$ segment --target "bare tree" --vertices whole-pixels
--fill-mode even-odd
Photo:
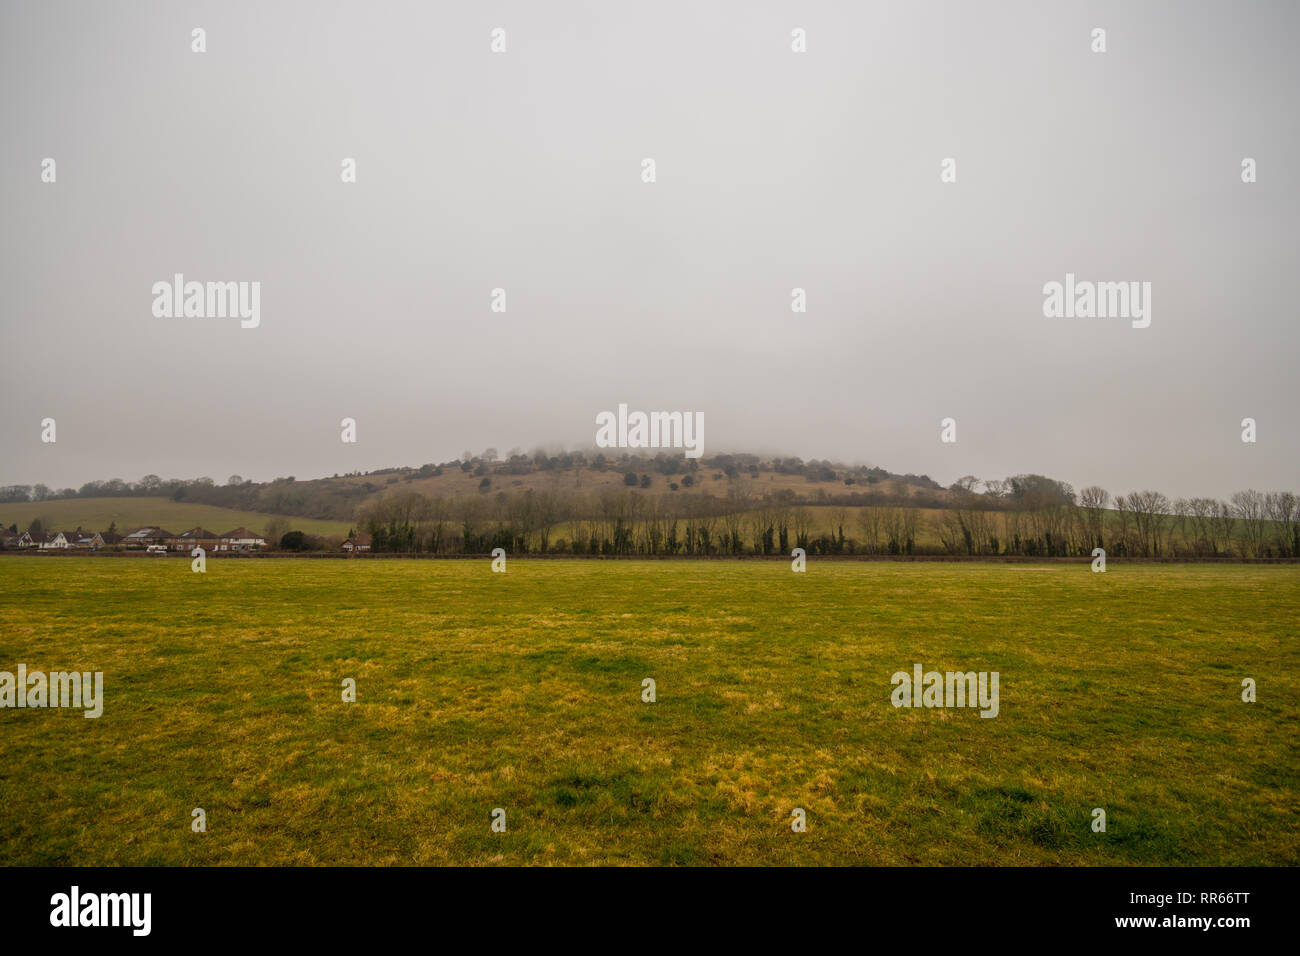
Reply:
[[[267,541],[267,546],[271,549],[279,548],[282,537],[291,530],[290,520],[281,516],[273,516],[264,523],[263,533]]]
[[[1217,540],[1215,521],[1217,502],[1208,498],[1193,498],[1186,502],[1185,508],[1188,545],[1193,553],[1199,556],[1217,554],[1220,546]]]
[[[971,553],[971,547],[967,531],[957,510],[947,509],[940,512],[936,525],[936,530],[941,544],[945,551],[952,554],[958,554],[964,552]]]
[[[1110,502],[1110,495],[1105,489],[1094,485],[1083,489],[1080,493],[1079,501],[1082,514],[1086,541],[1085,546],[1089,551],[1096,547],[1104,547],[1105,523],[1106,510]]]
[[[456,512],[461,526],[461,553],[475,553],[474,549],[479,548],[485,517],[485,504],[482,499],[476,496],[463,496],[457,500]]]
[[[1265,502],[1264,495],[1253,489],[1234,493],[1231,499],[1234,515],[1240,523],[1242,534],[1242,553],[1247,556],[1260,557],[1264,548],[1265,526]]]
[[[906,507],[900,509],[899,529],[901,534],[901,539],[900,543],[903,553],[909,554],[913,553],[919,526],[920,516],[919,510],[914,507]]]
[[[1166,496],[1156,491],[1146,491],[1130,493],[1128,500],[1133,516],[1140,553],[1146,556],[1159,556],[1162,548],[1164,527],[1170,510],[1170,504]]]
[[[791,521],[795,537],[795,546],[807,549],[812,525],[812,515],[808,507],[795,507],[791,513]]]
[[[1116,515],[1117,534],[1116,543],[1112,550],[1125,554],[1131,554],[1138,550],[1133,538],[1133,511],[1127,496],[1119,495],[1114,500]]]
[[[990,498],[996,501],[1002,501],[1009,497],[1011,493],[1011,484],[1008,480],[1000,479],[991,479],[984,482],[985,488],[985,494]]]
[[[1274,543],[1280,556],[1300,556],[1300,500],[1292,492],[1276,492],[1265,495],[1264,510],[1272,525]]]
[[[892,554],[901,554],[912,553],[919,520],[917,509],[906,507],[888,507],[885,511],[883,529],[887,542],[887,551]]]
[[[844,529],[848,521],[848,511],[843,507],[835,507],[830,510],[829,514],[831,525],[831,537],[833,542],[832,546],[834,553],[840,553],[844,548],[846,536]]]
[[[883,547],[882,534],[885,508],[877,506],[867,506],[860,509],[858,515],[858,526],[862,536],[862,542],[865,552],[872,554],[882,553]]]
[[[1224,553],[1230,552],[1233,544],[1236,522],[1236,516],[1234,508],[1228,502],[1216,501],[1213,523],[1216,548]]]
[[[1174,553],[1197,554],[1196,531],[1192,513],[1193,505],[1189,499],[1178,498],[1172,503],[1170,523],[1170,551]]]
[[[427,520],[427,548],[434,553],[440,553],[447,544],[447,529],[451,519],[451,509],[448,502],[441,497],[434,497],[426,510]]]
[[[746,475],[738,475],[729,479],[725,512],[722,519],[724,531],[724,548],[731,553],[740,553],[743,549],[742,528],[752,495],[752,480]]]
[[[755,554],[768,554],[773,550],[774,540],[774,534],[771,509],[765,505],[750,511],[747,515],[746,526]]]

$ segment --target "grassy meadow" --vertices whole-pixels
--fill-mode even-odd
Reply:
[[[489,561],[209,561],[206,575],[191,574],[189,560],[0,559],[0,670],[103,670],[105,703],[99,720],[70,709],[0,709],[0,860],[7,864],[698,864],[1075,865],[1300,864],[1300,645],[1300,567],[1124,565],[1093,575],[1088,565],[816,563],[793,575],[788,562],[511,561],[505,574],[491,574]],[[975,710],[894,709],[890,676],[917,663],[934,670],[1000,671],[1000,716],[983,720]],[[1258,703],[1241,702],[1242,677],[1258,681]],[[191,833],[191,808],[206,809],[208,832]],[[792,808],[807,810],[807,833],[791,832]],[[1106,809],[1107,833],[1091,832],[1092,808]],[[489,831],[495,807],[506,809],[506,833]],[[358,702],[343,703],[340,683],[355,678]],[[657,702],[641,702],[644,677],[657,681]]]

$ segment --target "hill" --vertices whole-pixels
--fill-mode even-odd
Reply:
[[[351,524],[371,505],[395,491],[413,491],[431,498],[447,499],[529,491],[584,495],[631,486],[655,494],[726,497],[741,483],[749,496],[784,498],[804,504],[860,504],[891,500],[923,507],[944,507],[951,493],[926,476],[894,474],[878,467],[793,458],[764,458],[748,454],[724,454],[695,460],[668,454],[644,455],[567,452],[553,456],[539,450],[530,455],[513,453],[503,460],[491,449],[482,456],[466,454],[459,460],[413,467],[398,467],[302,480],[290,476],[257,483],[233,475],[221,486],[209,478],[165,480],[150,474],[133,483],[117,479],[88,482],[80,488],[51,489],[39,484],[0,487],[0,505],[72,499],[163,498],[186,504],[203,504],[246,513],[285,515]]]
[[[1228,502],[1205,498],[1171,500],[1154,489],[1113,495],[1097,486],[1076,490],[1066,482],[1031,473],[981,481],[968,475],[944,489],[926,475],[894,474],[880,467],[734,453],[690,460],[681,455],[584,452],[509,454],[504,459],[491,449],[452,461],[301,480],[291,476],[258,483],[233,475],[221,486],[209,478],[164,480],[149,474],[134,484],[115,479],[54,491],[42,485],[0,487],[0,521],[25,528],[38,516],[47,531],[160,524],[173,532],[200,524],[216,532],[241,524],[275,539],[290,529],[325,537],[342,536],[350,529],[372,533],[374,550],[485,553],[499,546],[512,553],[634,554],[776,554],[801,546],[810,554],[926,554],[1087,556],[1098,546],[1114,556],[1300,558],[1300,496],[1290,492],[1237,491]],[[336,545],[318,539],[312,548]]]

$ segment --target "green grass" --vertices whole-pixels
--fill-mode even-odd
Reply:
[[[511,561],[507,574],[491,574],[488,561],[216,561],[198,576],[186,560],[0,559],[0,669],[103,670],[107,703],[98,721],[64,710],[0,710],[0,859],[11,864],[1300,864],[1300,750],[1295,745],[1300,696],[1300,568],[1122,564],[1092,575],[1086,561],[1067,566],[810,563],[807,575],[791,574],[788,562]],[[974,710],[894,710],[889,676],[918,662],[937,670],[999,670],[1001,715],[982,720]],[[1240,701],[1242,677],[1258,680],[1258,703]],[[191,808],[207,810],[208,833],[190,832]],[[492,808],[507,809],[507,833],[490,833]],[[357,679],[358,703],[340,701],[342,678]],[[1090,831],[1092,807],[1107,810],[1108,832]],[[792,808],[807,810],[808,832],[790,832]],[[640,702],[642,678],[657,680],[657,703]]]
[[[163,497],[128,498],[107,497],[64,499],[0,504],[0,525],[17,524],[19,530],[26,530],[34,518],[41,518],[47,531],[65,531],[80,528],[103,532],[115,521],[119,532],[143,526],[155,525],[177,534],[199,525],[219,535],[242,525],[255,532],[262,532],[274,515],[236,510],[210,505],[174,501]],[[280,521],[287,521],[290,528],[318,535],[345,535],[353,526],[346,522],[279,516]]]

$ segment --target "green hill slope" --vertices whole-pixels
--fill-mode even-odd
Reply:
[[[176,534],[198,525],[219,534],[241,526],[262,533],[273,516],[293,529],[320,535],[346,535],[351,526],[346,522],[280,516],[230,509],[209,505],[174,501],[169,498],[133,497],[108,497],[104,498],[80,498],[0,504],[0,525],[16,524],[20,530],[26,529],[32,520],[39,517],[47,529],[52,531],[82,529],[104,531],[115,521],[118,531],[154,524]]]

